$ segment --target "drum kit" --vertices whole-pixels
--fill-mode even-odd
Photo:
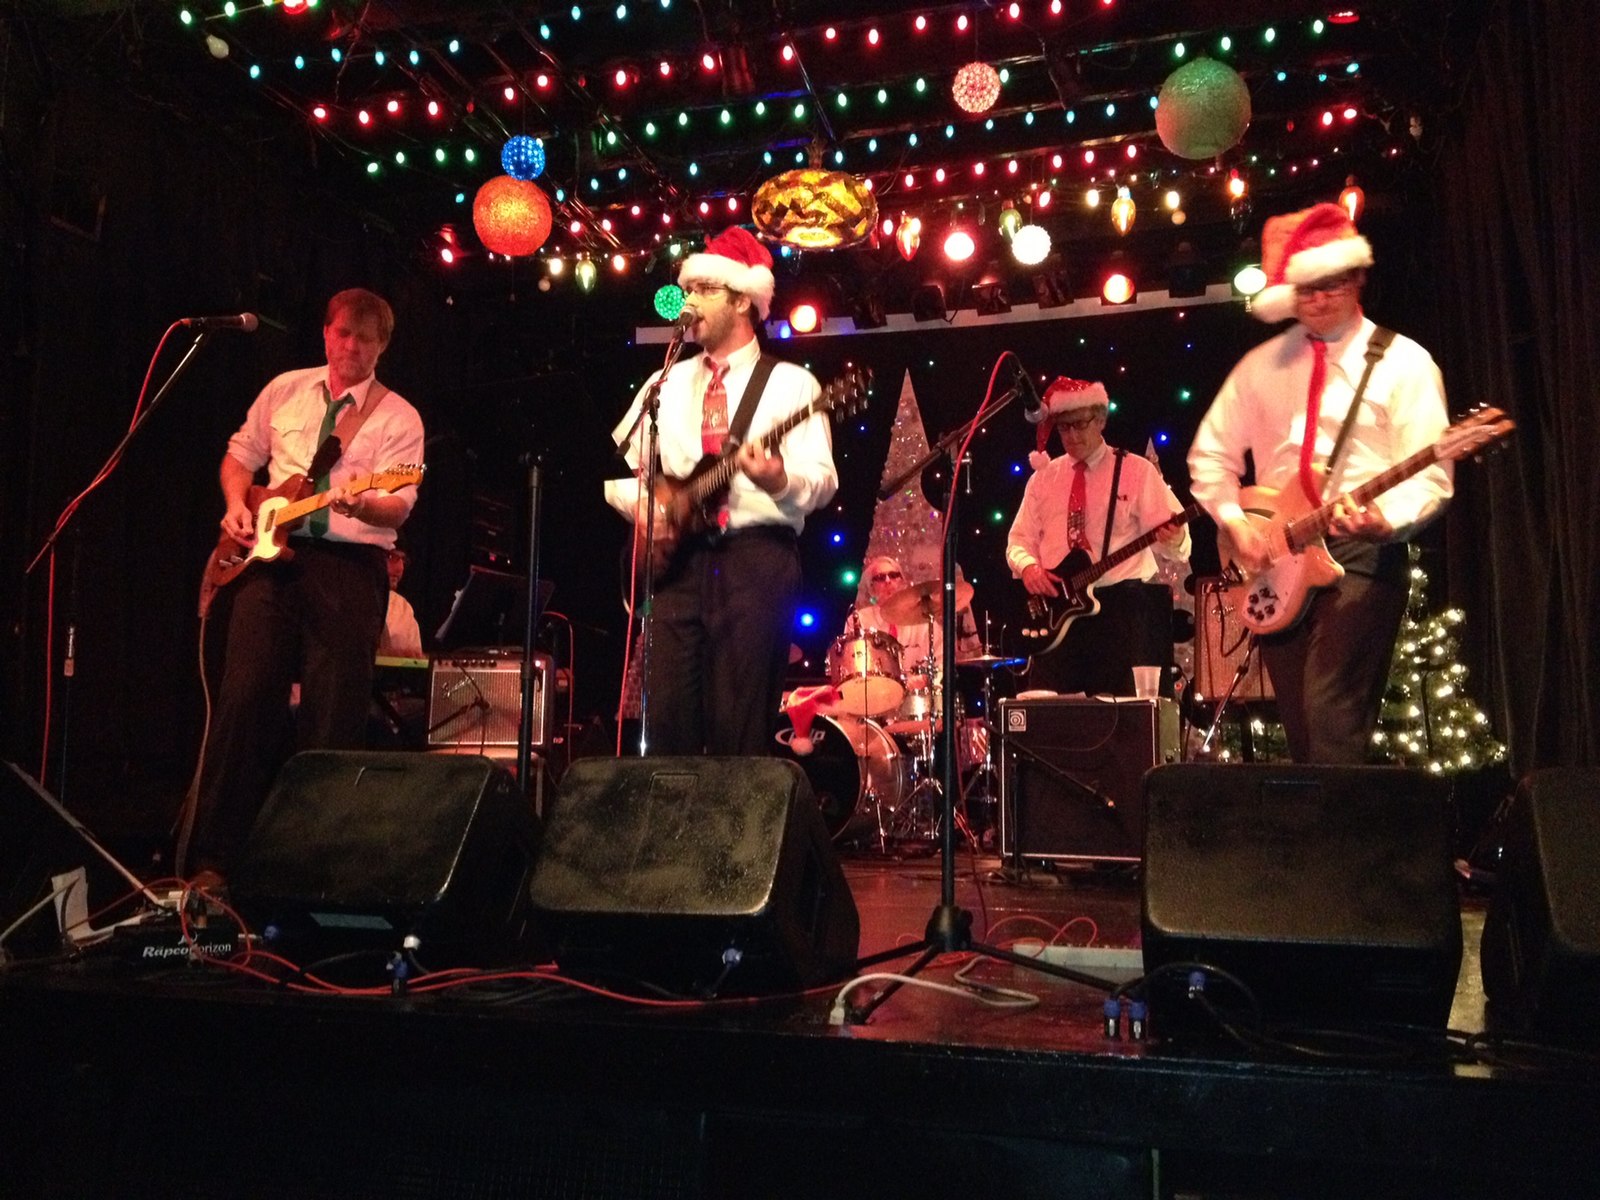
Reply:
[[[837,843],[870,842],[883,852],[911,843],[935,844],[939,835],[944,792],[933,759],[943,724],[944,674],[932,652],[942,615],[939,581],[910,585],[878,606],[882,618],[897,625],[926,627],[928,655],[902,663],[902,643],[886,630],[864,626],[856,614],[827,652],[827,673],[837,699],[820,705],[810,733],[811,753],[794,758],[810,780],[829,832]],[[1025,661],[984,652],[956,662],[958,670],[982,672],[981,715],[964,717],[958,692],[957,758],[963,782],[955,823],[963,836],[976,843],[975,822],[993,828],[998,802],[998,772],[992,759],[989,720],[993,670]],[[955,595],[958,612],[969,605],[974,594],[970,584],[958,580]]]

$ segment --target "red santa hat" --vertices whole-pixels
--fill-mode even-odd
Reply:
[[[708,241],[703,251],[688,256],[679,272],[679,284],[686,289],[694,284],[703,283],[727,287],[732,291],[750,298],[760,318],[766,320],[775,289],[772,256],[750,232],[736,225],[725,230]]]
[[[1058,376],[1047,388],[1041,399],[1041,405],[1047,417],[1081,408],[1099,407],[1110,408],[1108,395],[1102,383]],[[1028,457],[1033,470],[1039,470],[1050,461],[1048,443],[1053,427],[1050,419],[1042,419],[1037,427],[1036,448]]]
[[[1250,312],[1263,322],[1273,323],[1294,316],[1295,285],[1310,284],[1355,268],[1373,265],[1372,247],[1358,232],[1345,209],[1334,203],[1321,203],[1308,209],[1269,218],[1263,227],[1261,268],[1267,277],[1267,284],[1251,301]]]
[[[778,736],[779,743],[786,744],[796,756],[805,756],[813,753],[814,743],[811,737],[811,728],[821,706],[836,704],[841,698],[837,688],[831,684],[796,689],[785,698],[782,709],[790,718],[792,730],[786,741],[782,732]]]

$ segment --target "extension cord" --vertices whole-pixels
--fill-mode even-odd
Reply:
[[[1013,944],[1011,948],[1016,954],[1040,959],[1044,962],[1093,975],[1118,983],[1134,979],[1144,974],[1142,950],[1138,948],[1128,948],[1045,944],[1036,939],[1023,939]]]

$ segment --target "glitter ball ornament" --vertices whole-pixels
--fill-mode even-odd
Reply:
[[[1020,265],[1030,266],[1039,264],[1050,254],[1051,240],[1047,231],[1042,226],[1027,224],[1018,229],[1011,242],[1012,254]]]
[[[1156,128],[1162,144],[1171,152],[1189,160],[1215,157],[1237,144],[1251,121],[1251,99],[1246,83],[1231,67],[1211,59],[1199,58],[1175,70],[1161,86],[1156,113]]]
[[[501,162],[504,173],[518,180],[529,181],[535,179],[543,173],[546,163],[545,149],[541,140],[527,135],[516,135],[508,140],[502,150]]]
[[[654,296],[654,309],[659,316],[668,321],[675,321],[682,311],[685,303],[685,292],[675,284],[668,284],[658,289]]]
[[[485,249],[512,257],[531,255],[543,245],[551,232],[552,214],[549,201],[537,184],[504,175],[489,180],[478,190],[473,203],[473,224]]]
[[[993,67],[983,62],[972,62],[961,68],[955,76],[952,87],[952,96],[959,107],[970,114],[981,114],[992,108],[998,99],[1001,87],[999,76]]]

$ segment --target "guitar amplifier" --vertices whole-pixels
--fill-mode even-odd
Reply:
[[[1240,664],[1250,647],[1247,627],[1237,618],[1243,607],[1246,588],[1243,583],[1229,583],[1222,576],[1200,578],[1196,591],[1196,641],[1194,693],[1198,700],[1219,700],[1226,695]],[[1274,700],[1275,694],[1270,679],[1262,664],[1259,652],[1252,655],[1248,671],[1233,694],[1232,701]]]
[[[521,704],[521,648],[506,648],[435,657],[430,671],[427,747],[459,747],[470,753],[517,745]],[[550,744],[556,688],[552,658],[544,654],[534,654],[533,669],[531,747],[543,749]]]
[[[998,706],[1001,738],[1001,853],[1006,856],[1059,860],[1140,861],[1144,834],[1143,774],[1152,767],[1178,761],[1181,754],[1177,705],[1172,699],[1110,700],[1057,698],[1001,701]]]

